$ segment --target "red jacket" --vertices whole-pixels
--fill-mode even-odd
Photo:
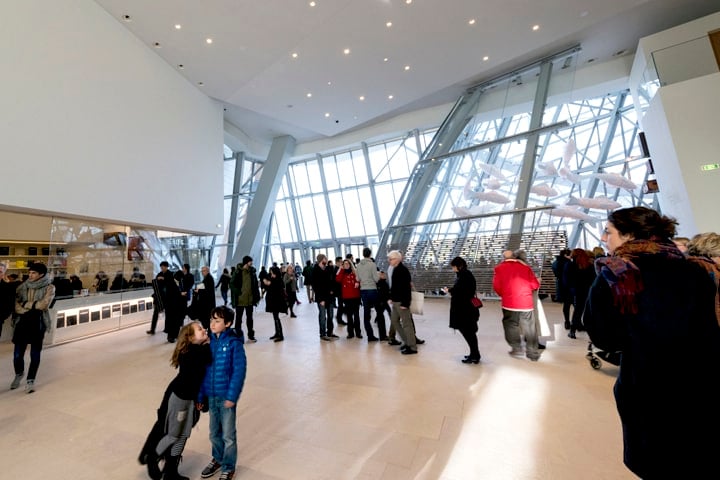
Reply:
[[[493,287],[495,291],[501,298],[501,302],[502,308],[521,311],[529,311],[534,309],[533,291],[539,289],[539,282],[529,266],[521,262],[514,260],[506,260],[496,266],[494,270]]]
[[[341,284],[342,288],[342,299],[351,299],[360,298],[361,296],[359,284],[359,280],[353,271],[347,275],[344,269],[340,268],[338,271],[336,278],[337,282]]]

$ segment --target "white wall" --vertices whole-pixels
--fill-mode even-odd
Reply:
[[[675,217],[680,221],[679,229],[682,236],[689,236],[703,232],[720,232],[720,215],[717,211],[717,206],[720,202],[720,170],[702,171],[700,165],[720,162],[720,136],[718,132],[718,113],[720,109],[720,72],[664,87],[659,90],[642,121],[647,138],[660,189],[659,199],[662,212]]]
[[[0,89],[0,155],[3,183],[0,193],[0,208],[20,207],[48,213],[67,214],[172,230],[215,233],[224,231],[216,226],[223,223],[222,107],[181,76],[92,0],[25,0],[5,3],[0,20],[0,71],[3,79]]]

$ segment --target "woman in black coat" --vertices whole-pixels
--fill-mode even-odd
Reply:
[[[280,342],[284,340],[281,322],[279,316],[280,313],[287,313],[287,305],[285,287],[280,269],[274,266],[270,268],[269,275],[263,281],[266,292],[265,296],[266,306],[266,312],[272,313],[275,326],[275,334],[270,339],[276,342]]]
[[[582,319],[589,291],[596,277],[593,259],[586,250],[578,248],[572,250],[571,257],[572,261],[566,265],[566,275],[570,292],[573,299],[573,307],[574,305],[570,330],[568,337],[574,339],[576,338],[576,331],[580,331],[584,330]]]
[[[468,270],[466,261],[461,257],[456,257],[449,263],[456,274],[456,281],[452,287],[443,290],[451,295],[449,327],[460,331],[470,347],[470,354],[464,357],[462,362],[468,364],[479,363],[481,356],[479,350],[477,337],[479,314],[479,309],[472,304],[472,298],[476,296],[476,281],[474,275]]]
[[[714,312],[715,286],[706,271],[686,258],[672,242],[677,222],[646,207],[631,207],[610,212],[602,239],[611,255],[596,260],[597,277],[591,289],[584,317],[585,326],[594,345],[605,351],[622,351],[619,374],[614,387],[617,409],[622,423],[625,465],[642,479],[671,478],[705,478],[716,469],[718,443],[715,436],[720,428],[720,412],[718,408],[715,381],[720,375],[720,330]]]

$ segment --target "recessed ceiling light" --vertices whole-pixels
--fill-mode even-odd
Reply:
[[[298,53],[294,52],[291,54],[292,58],[298,58]]]
[[[314,1],[310,1],[309,4],[310,7],[314,7],[316,6],[316,2]]]
[[[481,59],[484,61],[488,61],[489,60],[489,56],[485,56]]]
[[[211,44],[213,43],[213,39],[208,37],[207,39],[206,37],[206,42],[207,44]]]
[[[391,94],[392,95],[388,95],[388,99],[391,100],[395,97]]]
[[[131,16],[126,14],[127,15],[123,15],[122,20],[126,22],[131,22],[132,20]]]
[[[409,65],[405,65],[404,68],[405,71],[409,71],[410,70],[410,66]]]
[[[159,42],[155,42],[154,45],[155,48],[161,48],[161,44]]]
[[[204,83],[202,82],[198,82],[198,84],[197,82],[198,86],[204,86]]]
[[[328,86],[331,86],[332,84],[331,80],[330,82],[329,80],[327,83]]]
[[[182,64],[178,64],[178,68],[181,69],[185,68],[184,67],[184,65]]]
[[[180,24],[175,24],[174,27],[175,29],[180,30],[182,27],[182,25]]]
[[[389,60],[386,56],[383,60],[383,62],[388,62]]]
[[[306,95],[307,98],[311,98],[312,97],[312,93],[310,92],[309,91]]]
[[[364,101],[365,100],[365,96],[363,95],[362,94],[359,98],[360,101]]]
[[[409,5],[410,4],[412,3],[412,0],[405,0],[405,3]]]
[[[468,23],[470,24],[468,25],[474,25],[476,23],[476,19],[470,19]]]
[[[539,30],[540,26],[538,25],[533,25],[532,30],[535,31]]]
[[[388,21],[387,23],[386,21],[386,27],[392,27],[392,22]]]
[[[326,113],[323,115],[327,118],[328,118],[330,117],[330,113]]]
[[[345,55],[349,55],[350,54],[350,50],[349,48],[345,48],[343,51],[343,52]]]

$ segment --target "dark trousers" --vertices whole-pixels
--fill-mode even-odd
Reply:
[[[378,325],[379,338],[384,339],[387,337],[385,319],[383,312],[379,307],[379,296],[377,290],[361,290],[361,295],[363,307],[363,321],[366,334],[369,338],[375,337],[371,322],[372,309],[376,309],[376,321]]]
[[[153,309],[152,319],[151,321],[150,332],[155,333],[158,321],[160,310],[157,306],[156,304]]]
[[[242,325],[243,311],[245,314],[248,333],[248,339],[253,340],[255,336],[253,314],[254,307],[252,305],[248,306],[236,306],[236,317],[235,330],[238,336],[242,336]]]
[[[574,307],[571,324],[571,331],[583,329],[582,317],[587,299],[587,292],[578,292],[575,296],[575,300]]]
[[[344,299],[344,311],[347,315],[348,322],[347,329],[348,335],[354,335],[360,338],[361,334],[361,331],[359,314],[360,302],[360,298]]]
[[[30,345],[30,363],[27,378],[27,380],[34,380],[36,376],[39,367],[43,341],[42,337],[38,340],[36,340],[32,343],[15,343],[14,348],[13,361],[15,373],[17,375],[22,375],[24,372],[24,356],[28,345]]]
[[[477,336],[477,328],[473,326],[469,326],[458,330],[463,336],[467,343],[470,349],[470,353],[469,357],[473,359],[479,359],[480,355]]]
[[[279,317],[279,312],[272,312],[273,316],[274,323],[275,329],[275,337],[279,338],[283,338],[283,333],[281,321]]]

